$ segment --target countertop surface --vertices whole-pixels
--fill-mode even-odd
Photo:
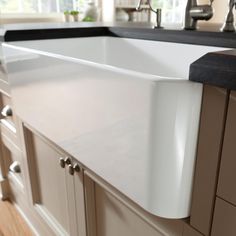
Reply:
[[[147,23],[103,23],[99,22],[95,23],[35,23],[2,25],[0,28],[0,41],[4,42],[32,40],[46,39],[67,38],[80,37],[103,36],[121,37],[169,42],[201,45],[223,47],[227,49],[236,49],[236,33],[226,33],[220,31],[221,25],[217,24],[211,24],[207,25],[199,23],[199,28],[195,31],[183,30],[181,25],[163,25],[165,29],[153,29],[151,24]],[[220,54],[210,54],[192,65],[190,71],[190,80],[222,87],[229,89],[236,89],[236,80],[231,78],[236,77],[234,65],[235,57],[232,53],[225,52]],[[218,76],[212,76],[213,73]]]
[[[236,33],[228,33],[220,32],[221,25],[215,24],[203,25],[199,24],[199,28],[195,31],[183,30],[182,25],[178,24],[173,25],[163,25],[164,29],[153,29],[153,25],[148,23],[134,23],[130,22],[122,23],[103,23],[99,22],[95,23],[84,23],[81,22],[77,23],[50,23],[16,24],[2,25],[0,28],[0,41],[14,41],[29,40],[44,39],[67,38],[77,37],[100,36],[108,36],[132,38],[151,40],[175,42],[178,43],[185,43],[202,45],[224,47],[236,48]]]

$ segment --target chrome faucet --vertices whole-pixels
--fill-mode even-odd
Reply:
[[[236,9],[236,0],[229,0],[229,8],[228,13],[227,13],[225,22],[221,29],[222,31],[227,32],[233,32],[235,31],[234,18],[233,10],[234,6]]]
[[[161,9],[159,8],[155,10],[152,6],[150,2],[152,0],[146,0],[148,1],[144,1],[148,3],[150,10],[156,14],[156,26],[155,24],[154,28],[164,28],[161,25]],[[137,11],[141,11],[142,9],[142,4],[143,0],[139,0],[139,2],[136,8]]]
[[[212,4],[214,0],[210,0],[210,4],[208,5],[198,5],[197,0],[187,0],[187,3],[185,13],[184,29],[189,30],[195,30],[197,27],[197,21],[200,20],[206,20],[206,21],[212,18],[213,14],[213,11]]]

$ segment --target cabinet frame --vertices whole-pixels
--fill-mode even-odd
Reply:
[[[64,193],[66,197],[65,202],[64,201],[66,212],[63,216],[66,221],[65,223],[67,230],[63,227],[55,217],[42,205],[40,192],[39,177],[37,171],[38,167],[36,161],[36,156],[34,148],[34,136],[47,146],[51,150],[57,154],[58,154],[58,163],[55,167],[56,169],[61,168],[59,162],[59,156],[63,158],[67,157],[68,155],[54,144],[26,124],[23,123],[23,131],[25,143],[27,160],[28,166],[29,177],[30,191],[30,196],[31,204],[40,218],[46,224],[53,235],[75,235],[84,236],[86,235],[85,216],[84,200],[83,177],[83,169],[78,173],[75,172],[74,175],[69,174],[68,166],[61,170],[65,172],[61,174],[60,178],[63,178],[65,182],[63,183]],[[72,162],[73,163],[78,162],[75,159],[69,156]],[[76,200],[79,199],[80,201]]]

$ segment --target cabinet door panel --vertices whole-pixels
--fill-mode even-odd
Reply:
[[[212,230],[211,236],[235,236],[236,234],[236,207],[228,203],[221,199],[217,198],[216,201],[215,211],[214,216]]]
[[[163,231],[159,231],[155,229],[123,204],[119,201],[113,196],[100,187],[99,185],[95,184],[95,190],[96,212],[96,220],[97,236],[118,236],[122,235],[135,236],[160,236],[167,235]]]
[[[202,234],[198,232],[190,226],[187,224],[185,224],[183,232],[183,236],[204,236]]]
[[[65,173],[66,169],[61,168],[59,164],[59,159],[64,155],[50,145],[48,143],[29,131],[27,131],[27,139],[29,168],[31,181],[31,185],[33,197],[33,203],[41,216],[44,218],[46,223],[54,230],[57,235],[70,235],[69,213],[69,209],[67,195],[67,182]]]
[[[228,91],[220,88],[206,85],[204,85],[203,101],[202,102],[201,118],[198,141],[197,154],[195,173],[193,191],[190,224],[204,235],[209,235],[210,229],[211,229],[213,210],[215,201],[216,189],[218,178],[218,171],[219,167],[221,150],[224,128],[228,98]]]
[[[235,183],[236,177],[236,160],[235,156],[236,150],[236,146],[235,144],[236,138],[236,93],[235,91],[231,93],[230,100],[228,110],[225,133],[223,148],[222,154],[220,171],[217,195],[226,200],[236,205],[236,187]]]

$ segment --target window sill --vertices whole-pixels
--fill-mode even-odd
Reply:
[[[64,20],[64,15],[61,13],[26,13],[22,14],[18,13],[10,14],[12,13],[7,13],[3,14],[4,13],[0,14],[0,24],[20,23],[24,23],[41,22],[63,22]]]

